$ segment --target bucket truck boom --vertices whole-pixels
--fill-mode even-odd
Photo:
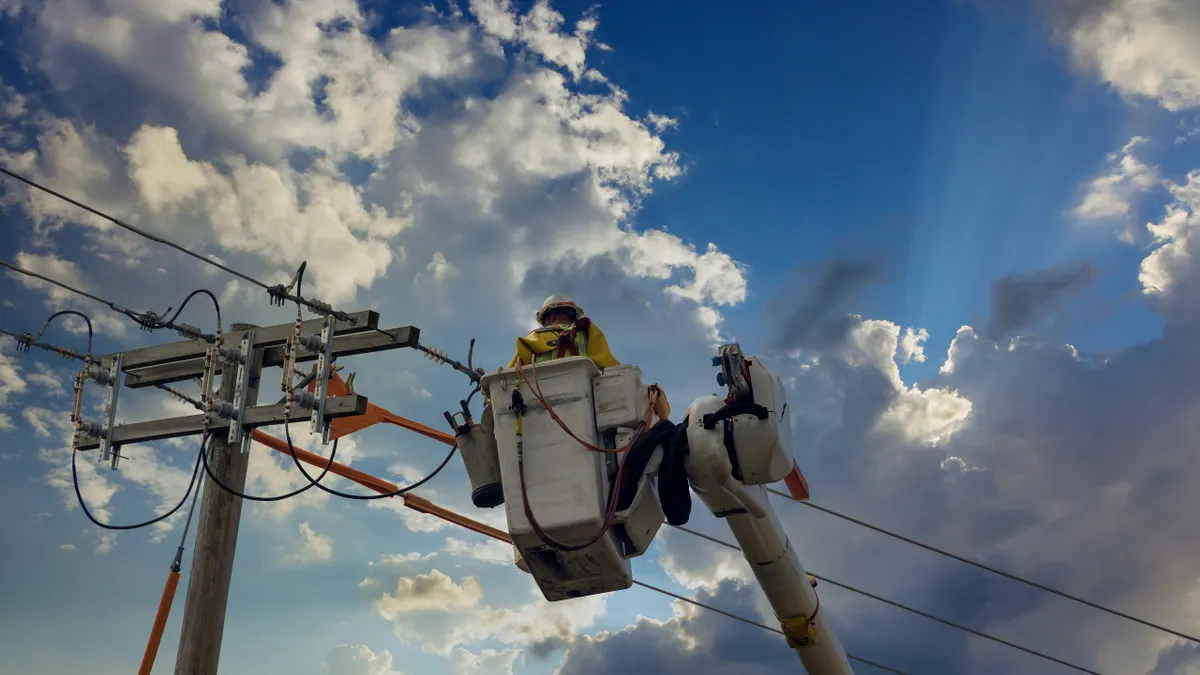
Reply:
[[[717,382],[728,389],[728,395],[696,398],[679,425],[668,422],[665,401],[656,406],[657,386],[643,386],[640,368],[628,364],[600,370],[588,357],[570,357],[488,373],[480,383],[488,401],[479,425],[468,419],[455,426],[456,438],[479,507],[504,505],[518,568],[531,574],[546,599],[552,602],[630,588],[634,580],[630,559],[645,552],[665,521],[678,526],[687,522],[689,488],[711,512],[729,526],[779,622],[789,646],[796,651],[808,675],[853,675],[848,659],[780,521],[768,501],[766,485],[782,480],[803,485],[793,455],[786,392],[780,380],[757,359],[744,356],[736,343],[722,346],[712,365],[721,367]]]

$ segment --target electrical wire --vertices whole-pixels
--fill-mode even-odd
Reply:
[[[217,315],[217,333],[221,333],[221,317],[219,304],[215,295],[207,289],[199,289],[189,294],[180,307],[170,319],[164,319],[155,312],[136,312],[96,295],[41,274],[22,268],[0,259],[0,266],[24,275],[41,280],[97,302],[106,306],[110,309],[129,318],[146,330],[153,330],[161,328],[170,328],[179,331],[187,337],[204,340],[211,343],[216,341],[216,336],[204,333],[193,327],[174,323],[189,300],[197,294],[207,294],[213,301]],[[170,312],[169,308],[164,315]]]
[[[900,534],[890,531],[809,501],[797,502],[788,494],[773,488],[768,488],[769,492],[785,498],[790,502],[802,504],[806,506],[934,553],[1052,594],[1132,622],[1167,633],[1200,645],[1200,638],[1160,625],[1070,594],[982,563],[958,555]]]
[[[48,317],[44,323],[37,336],[34,337],[34,341],[40,340],[53,320],[61,316],[71,315],[79,317],[83,319],[87,327],[88,336],[87,343],[87,354],[91,353],[93,345],[94,333],[92,322],[86,314],[76,310],[61,310]]]
[[[782,636],[786,634],[781,630],[767,625],[699,601],[691,598],[686,597],[638,580],[633,580],[634,584],[673,598],[742,622],[747,624]],[[894,673],[898,675],[909,675],[903,671],[886,666],[870,660],[847,653],[846,655],[848,659],[873,667],[886,672]]]
[[[337,449],[337,441],[335,439],[328,462],[317,479],[306,476],[310,483],[288,493],[274,496],[264,497],[249,495],[239,491],[227,485],[212,472],[206,456],[203,461],[204,470],[210,479],[222,489],[231,494],[245,500],[256,502],[277,502],[300,495],[315,486],[321,487],[318,481],[322,480],[328,473],[333,464]]]
[[[77,472],[76,459],[78,454],[78,450],[72,450],[71,466],[73,485],[77,500],[85,515],[93,524],[106,530],[124,531],[138,529],[158,523],[175,514],[187,501],[196,485],[199,468],[206,453],[207,436],[201,440],[200,448],[186,492],[182,499],[173,507],[165,513],[146,521],[130,525],[114,525],[103,523],[96,518],[88,508],[82,495]]]
[[[809,575],[818,580],[923,617],[968,633],[1026,653],[1090,675],[1102,675],[1097,672],[1084,667],[982,632],[935,616],[844,583],[838,582],[809,571]],[[683,526],[671,526],[676,529],[740,552],[742,549],[736,545],[713,536],[707,535]]]
[[[29,333],[19,334],[0,327],[0,334],[8,335],[16,340],[21,347],[36,347],[44,350],[53,352],[64,358],[79,360],[84,360],[85,357],[72,348],[52,345],[38,341]]]
[[[290,423],[285,421],[284,426],[285,438],[294,464],[309,484],[305,489],[315,486],[326,493],[343,498],[362,501],[390,498],[403,495],[433,479],[447,466],[457,450],[457,446],[453,445],[443,460],[431,473],[412,484],[389,492],[366,495],[347,493],[326,486],[320,483],[320,478],[314,479],[304,468],[296,456],[295,449],[290,433]],[[298,296],[302,291],[302,286],[306,263],[300,266],[292,281],[295,285]],[[331,453],[329,461],[322,473],[322,478],[332,465],[338,439],[334,439],[334,449]],[[297,303],[297,318],[301,318],[299,302]],[[333,363],[326,364],[326,368],[332,368]],[[317,375],[314,369],[313,376]]]
[[[403,495],[421,486],[436,477],[447,465],[454,455],[457,449],[457,445],[452,445],[450,450],[442,461],[431,473],[411,484],[390,492],[367,495],[362,495],[347,493],[325,486],[319,482],[320,478],[314,479],[304,468],[295,455],[295,448],[292,441],[287,423],[284,426],[286,439],[293,462],[300,472],[311,483],[305,488],[314,486],[329,494],[348,499],[366,501],[389,498]],[[331,451],[330,462],[322,472],[322,477],[332,465],[333,453]],[[337,438],[334,442],[336,448]]]
[[[293,297],[282,284],[272,286],[203,255],[199,254],[169,240],[152,234],[41,184],[14,172],[6,167],[0,166],[0,172],[29,186],[62,200],[138,235],[160,244],[167,246],[242,279],[267,291],[275,302],[294,301],[304,305],[318,314],[328,315],[353,324],[354,318],[343,312],[337,311],[327,304],[319,301],[304,298],[298,294]]]
[[[207,461],[207,454],[202,452],[197,461],[197,467],[203,465],[206,473],[218,486],[236,496],[251,501],[269,502],[278,501],[296,496],[310,489],[327,475],[337,449],[337,440],[335,440],[331,452],[329,463],[316,479],[309,478],[310,484],[283,495],[268,497],[260,497],[244,494],[226,485],[213,474]],[[133,529],[152,524],[168,517],[180,508],[187,495],[172,511],[157,519],[133,526],[117,526],[111,528],[93,518],[82,500],[76,477],[76,493],[85,512],[93,523],[108,529]],[[155,388],[163,390],[203,411],[205,407],[199,401],[167,385],[159,384]],[[25,344],[54,352],[69,358],[82,359],[83,357],[71,350],[38,342],[25,342]],[[22,340],[22,336],[0,327],[0,333]],[[75,465],[75,451],[72,453],[72,471],[74,476],[76,472]],[[193,482],[197,474],[194,469]],[[189,494],[192,489],[189,484]],[[189,523],[191,516],[189,510]]]
[[[170,327],[180,315],[187,304],[192,298],[198,294],[205,294],[210,298],[215,308],[218,334],[222,333],[222,323],[220,306],[217,297],[210,290],[201,288],[191,292],[184,300],[171,318],[165,321],[161,322],[164,327]]]

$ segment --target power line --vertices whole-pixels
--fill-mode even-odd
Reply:
[[[1191,642],[1200,644],[1200,638],[1163,626],[1064,592],[1039,583],[969,559],[841,513],[829,508],[807,501],[795,502],[790,495],[773,488],[768,488],[769,492],[787,498],[789,502],[798,503],[855,524],[932,552],[1029,586],[1090,607],[1117,617],[1182,638]]]
[[[293,301],[302,304],[317,313],[353,323],[354,319],[344,312],[335,310],[326,303],[290,294],[290,288],[281,284],[269,285],[210,258],[192,251],[167,239],[152,234],[23,176],[0,165],[0,172],[29,186],[53,196],[147,239],[172,248],[224,271],[268,291],[274,303],[281,304],[286,301]]]
[[[212,292],[205,289],[196,290],[187,296],[177,311],[169,319],[164,317],[171,311],[170,307],[162,316],[153,311],[143,312],[136,312],[94,294],[82,290],[60,281],[0,260],[0,266],[30,277],[45,281],[68,291],[95,301],[106,306],[110,309],[131,319],[144,329],[149,330],[160,328],[169,328],[177,331],[184,337],[192,339],[200,339],[211,343],[216,341],[216,337],[188,324],[176,324],[175,322],[192,297],[198,294],[207,294],[217,307],[218,334],[221,329],[220,310],[215,297]]]
[[[1091,675],[1102,675],[1095,671],[1043,653],[935,616],[849,585],[828,578],[809,571],[808,574],[818,580],[923,617],[1026,653]],[[741,548],[736,545],[682,526],[672,526],[682,531],[740,552]]]
[[[704,609],[709,610],[740,621],[747,624],[782,636],[785,634],[781,630],[739,615],[718,608],[713,606],[666,590],[635,579],[632,583]],[[847,654],[847,658],[881,670],[899,675],[908,675],[903,671],[897,670],[867,659]]]
[[[66,359],[83,360],[86,358],[74,349],[60,345],[57,346],[35,340],[30,334],[19,334],[0,327],[0,334],[12,337],[22,345],[28,347],[35,347],[52,352]],[[207,410],[201,402],[168,385],[155,383],[154,387],[164,391],[176,398],[191,405],[201,411]]]

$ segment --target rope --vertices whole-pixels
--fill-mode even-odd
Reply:
[[[519,480],[525,516],[539,539],[556,550],[563,552],[572,552],[584,550],[600,540],[610,529],[618,511],[620,488],[626,477],[628,462],[621,462],[616,477],[616,486],[610,493],[604,521],[594,536],[581,544],[566,544],[553,538],[543,529],[533,513],[529,498],[525,475],[523,433],[523,420],[525,413],[525,405],[520,393],[520,381],[512,392],[512,408],[516,416],[516,428]],[[617,449],[601,448],[580,439],[557,414],[542,393],[535,366],[530,365],[535,377],[532,384],[524,375],[523,364],[519,363],[517,368],[520,378],[530,386],[538,400],[563,431],[588,450],[604,453],[624,452],[635,445],[645,433],[652,417],[660,388],[656,384],[648,388],[649,405],[645,419],[641,421],[627,446]]]

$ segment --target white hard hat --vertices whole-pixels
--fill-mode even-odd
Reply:
[[[544,325],[543,319],[548,312],[557,309],[570,309],[574,311],[576,320],[583,315],[583,309],[574,303],[570,297],[565,294],[557,293],[546,298],[536,315],[538,323]]]

